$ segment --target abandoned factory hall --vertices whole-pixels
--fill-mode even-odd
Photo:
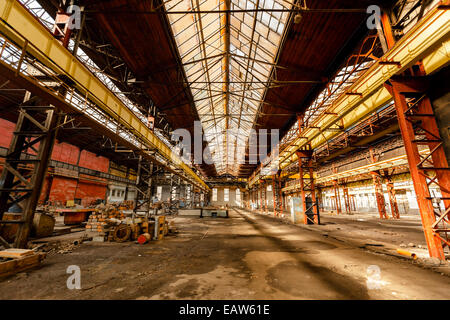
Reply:
[[[450,300],[450,0],[0,0],[0,302],[15,300],[151,300],[132,308],[150,315],[159,310],[167,319],[240,318],[280,318],[281,303],[296,310],[307,309],[305,300]],[[90,305],[97,310],[126,310],[123,306]],[[87,308],[72,306],[74,312],[90,313]],[[417,310],[414,306],[399,309]]]

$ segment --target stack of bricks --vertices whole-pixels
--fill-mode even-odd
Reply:
[[[125,216],[122,211],[119,210],[113,206],[108,206],[105,208],[97,208],[94,213],[91,214],[86,225],[86,229],[104,234],[108,232],[111,226],[107,223],[107,220],[112,218],[121,220],[125,218]]]
[[[96,231],[100,233],[105,232],[104,228],[106,225],[105,219],[102,214],[96,211],[90,215],[88,221],[85,228],[91,231]]]
[[[132,200],[125,200],[120,203],[119,208],[121,210],[132,210],[134,207],[134,201]]]

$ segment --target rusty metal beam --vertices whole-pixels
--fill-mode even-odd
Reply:
[[[230,95],[229,91],[230,73],[230,6],[231,0],[220,0],[220,10],[224,12],[221,13],[220,24],[220,29],[222,44],[223,53],[222,62],[223,84],[222,83],[223,97],[223,107],[225,119],[225,130],[229,130],[229,99]],[[224,146],[226,161],[225,167],[225,172],[228,172],[228,148],[227,133],[224,136]]]

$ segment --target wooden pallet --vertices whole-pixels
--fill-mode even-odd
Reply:
[[[9,249],[0,251],[0,277],[8,276],[39,266],[46,256],[46,253],[37,253],[31,250],[21,249]]]
[[[0,258],[21,258],[30,255],[34,254],[34,251],[32,250],[26,249],[11,248],[7,249],[0,251]]]

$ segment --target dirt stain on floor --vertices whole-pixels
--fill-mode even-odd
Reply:
[[[367,288],[351,278],[332,271],[326,268],[312,265],[295,261],[284,261],[269,269],[267,273],[266,280],[268,284],[277,289],[301,299],[368,299]]]
[[[436,299],[450,298],[450,281],[448,277],[415,266],[408,262],[383,255],[374,255],[348,242],[340,242],[323,237],[323,229],[309,230],[296,226],[288,225],[267,217],[230,210],[230,219],[216,218],[175,217],[175,222],[180,234],[143,245],[132,243],[84,243],[71,253],[49,255],[41,268],[0,280],[0,299],[220,299],[396,299],[415,298]],[[382,278],[388,285],[379,290],[367,290],[366,271],[368,265],[378,265],[382,273]],[[65,271],[69,265],[79,265],[82,273],[82,290],[69,290],[66,285],[68,275]]]

